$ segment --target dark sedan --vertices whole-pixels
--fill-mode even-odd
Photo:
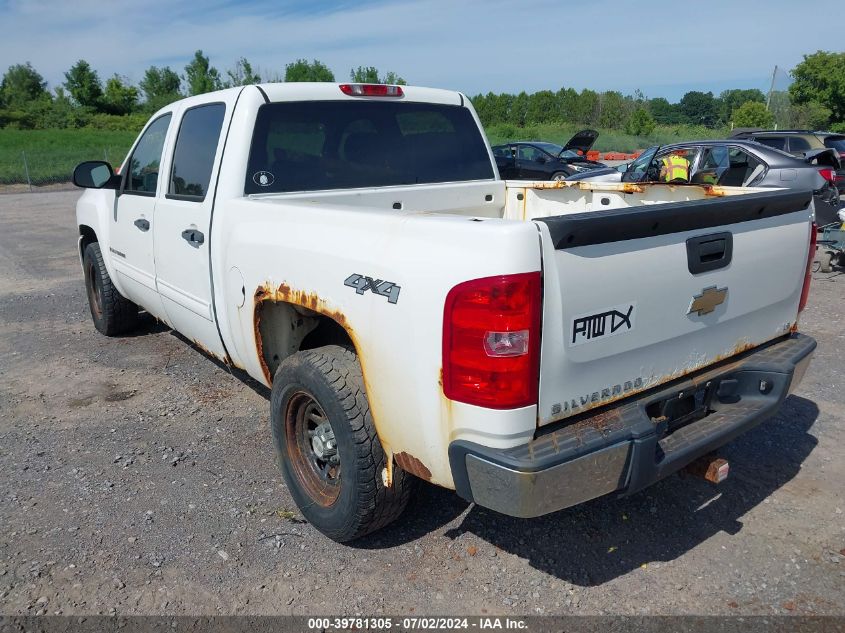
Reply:
[[[606,166],[602,163],[589,160],[585,156],[595,142],[599,133],[594,130],[582,130],[574,135],[566,145],[562,146],[552,143],[537,141],[522,141],[493,146],[493,152],[501,178],[506,179],[541,180],[562,180],[570,176]]]

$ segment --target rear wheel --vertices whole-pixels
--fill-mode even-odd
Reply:
[[[114,286],[106,268],[99,244],[95,242],[88,245],[84,252],[83,261],[86,289],[92,319],[97,330],[107,336],[112,336],[130,331],[137,325],[138,315],[138,306],[121,295]]]
[[[347,347],[332,345],[293,354],[281,363],[274,378],[271,401],[271,426],[282,472],[292,496],[303,515],[314,527],[336,542],[350,541],[387,525],[402,513],[410,497],[413,478],[396,465],[392,470],[392,481],[388,487],[385,475],[386,456],[376,433],[365,392],[361,370],[356,354]]]

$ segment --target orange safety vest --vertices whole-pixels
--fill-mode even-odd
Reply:
[[[662,162],[665,169],[664,181],[669,182],[677,179],[688,180],[689,176],[689,161],[681,156],[675,155],[671,155],[662,159]]]

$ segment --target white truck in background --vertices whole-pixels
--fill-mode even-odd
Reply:
[[[142,309],[194,341],[201,350],[271,387],[271,430],[286,482],[304,517],[333,540],[349,541],[388,524],[404,510],[415,477],[457,491],[462,497],[506,514],[531,518],[607,494],[630,494],[698,459],[774,413],[805,372],[816,342],[796,332],[798,316],[806,301],[814,237],[811,192],[667,185],[502,181],[473,107],[461,93],[409,86],[290,83],[240,87],[180,100],[153,115],[116,175],[106,162],[79,164],[73,182],[88,189],[78,201],[79,250],[94,324],[106,336],[132,330]]]

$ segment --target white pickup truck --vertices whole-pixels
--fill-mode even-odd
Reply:
[[[631,494],[709,453],[772,414],[804,375],[816,342],[796,332],[798,316],[806,301],[813,250],[812,192],[721,188],[704,186],[502,181],[471,103],[458,92],[406,86],[290,83],[240,87],[181,100],[157,112],[143,130],[116,176],[106,162],[85,162],[76,168],[73,182],[88,189],[78,201],[79,251],[96,329],[109,336],[129,331],[143,310],[194,341],[199,349],[271,387],[271,431],[286,482],[305,518],[333,540],[350,540],[384,526],[402,513],[416,477],[457,491],[463,498],[512,516],[539,516],[606,494]]]

